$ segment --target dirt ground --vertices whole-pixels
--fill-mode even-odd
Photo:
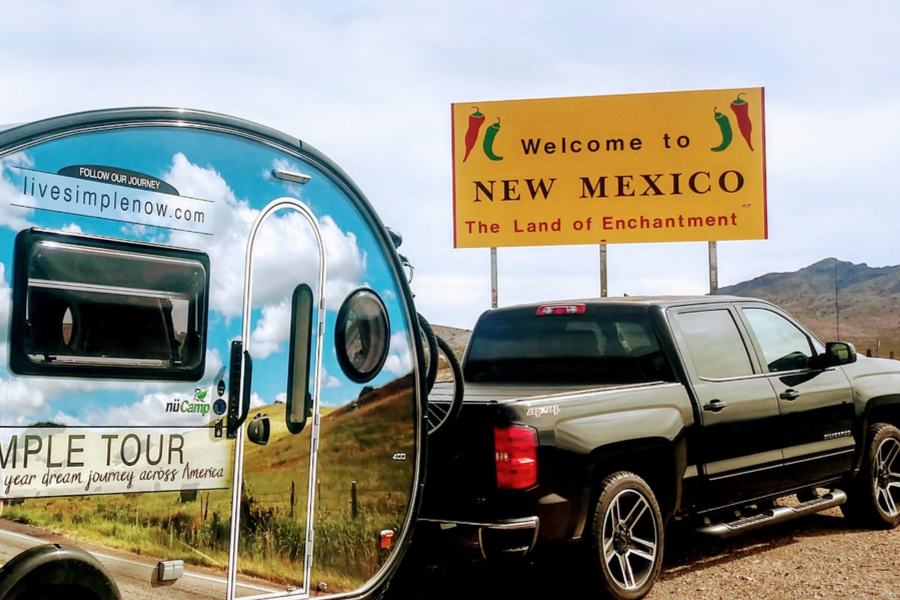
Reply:
[[[850,528],[837,508],[822,513],[727,540],[710,542],[676,530],[667,537],[663,573],[647,600],[674,600],[867,599],[900,599],[900,530],[872,531]],[[387,596],[392,600],[445,600],[463,598],[467,600],[585,598],[598,597],[583,576],[584,567],[574,556],[563,555],[507,567],[477,563],[420,568]]]

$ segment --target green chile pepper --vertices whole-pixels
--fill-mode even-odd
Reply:
[[[715,152],[720,152],[728,148],[732,140],[733,136],[731,125],[727,116],[717,111],[717,108],[714,108],[714,117],[721,130],[722,138],[722,143],[718,146],[710,149]]]
[[[498,118],[496,123],[489,126],[485,133],[483,144],[483,150],[485,154],[490,160],[495,161],[503,160],[503,158],[494,154],[493,149],[493,144],[496,136],[500,129],[500,119]]]

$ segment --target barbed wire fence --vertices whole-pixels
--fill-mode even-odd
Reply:
[[[400,506],[406,506],[407,494],[388,489],[365,488],[353,480],[340,487],[325,487],[320,478],[316,484],[316,512],[324,516],[335,516],[349,513],[350,517],[356,520],[364,509],[392,513]],[[262,493],[253,492],[253,501],[261,506],[272,509],[276,514],[287,514],[293,519],[300,508],[305,509],[307,488],[305,483],[291,482],[290,488],[281,491]]]

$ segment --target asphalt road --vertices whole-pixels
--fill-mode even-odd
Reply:
[[[123,598],[131,600],[222,600],[225,596],[226,581],[223,573],[186,565],[184,576],[170,586],[154,586],[157,561],[130,554],[93,546],[79,542],[72,542],[59,535],[32,527],[0,519],[0,563],[5,563],[24,550],[39,544],[54,543],[75,545],[89,551],[110,571],[118,586]],[[252,582],[246,580],[238,582],[238,596],[249,596],[281,591],[276,588],[266,586],[264,582]]]

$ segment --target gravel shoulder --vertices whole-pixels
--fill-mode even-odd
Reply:
[[[854,598],[895,599],[900,597],[900,530],[868,531],[849,527],[837,508],[822,513],[727,540],[709,541],[675,530],[668,535],[662,576],[646,600],[703,600],[836,599]],[[463,597],[469,600],[483,600],[510,597],[526,600],[541,598],[588,598],[597,596],[582,576],[583,566],[571,556],[557,556],[513,566],[487,565],[480,563],[412,569],[389,598],[440,600]]]

